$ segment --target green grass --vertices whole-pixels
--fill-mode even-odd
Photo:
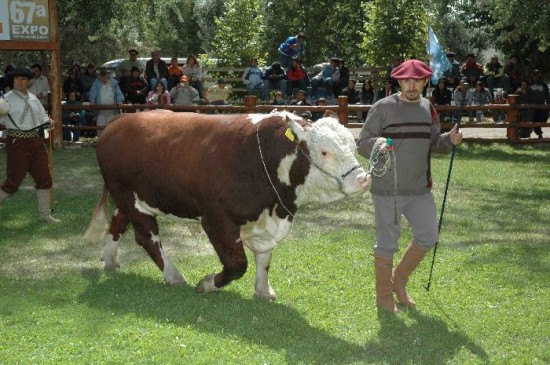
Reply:
[[[119,255],[122,267],[118,272],[104,272],[100,259],[103,247],[87,243],[81,238],[102,187],[93,149],[55,151],[54,167],[56,194],[55,216],[63,220],[61,225],[49,225],[38,222],[32,179],[27,179],[19,191],[0,206],[0,364],[479,364],[550,364],[550,223],[550,149],[545,146],[464,146],[457,151],[431,290],[424,289],[429,273],[431,254],[412,276],[409,288],[419,307],[393,316],[378,312],[375,308],[372,247],[374,239],[373,212],[370,197],[356,197],[326,206],[308,206],[298,212],[292,232],[275,251],[270,273],[271,282],[279,297],[275,304],[253,300],[254,266],[251,254],[248,274],[218,293],[198,294],[192,286],[170,287],[163,284],[162,275],[140,247],[134,243],[131,230],[124,238]],[[161,234],[166,252],[191,283],[196,284],[203,276],[219,270],[218,260],[204,234],[194,237],[183,226],[161,218]],[[435,199],[440,207],[449,164],[449,156],[435,156],[433,162]],[[410,240],[410,228],[404,226],[401,247]],[[5,152],[0,149],[0,171],[5,171]]]

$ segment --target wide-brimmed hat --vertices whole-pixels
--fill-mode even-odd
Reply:
[[[17,67],[9,73],[12,77],[25,77],[30,80],[31,79],[34,77],[32,72],[29,68],[23,67]]]
[[[412,59],[404,62],[398,66],[392,71],[390,76],[394,79],[398,80],[409,79],[415,79],[417,80],[426,79],[433,75],[433,70],[426,64],[420,60]]]

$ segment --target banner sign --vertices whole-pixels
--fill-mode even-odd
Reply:
[[[30,41],[34,42],[39,41],[49,42],[51,38],[50,19],[48,9],[48,0],[0,0],[0,41]]]

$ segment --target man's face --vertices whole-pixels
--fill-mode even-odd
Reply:
[[[351,81],[349,81],[348,84],[348,88],[350,89],[354,89],[355,87],[355,82]]]
[[[101,80],[103,84],[107,84],[109,81],[109,75],[102,75],[104,76],[100,76],[100,80]]]
[[[15,91],[16,90],[23,93],[28,91],[29,84],[30,80],[26,77],[18,76],[14,76],[13,81]]]
[[[130,58],[133,62],[134,61],[137,59],[137,55],[139,55],[135,52],[130,52]]]
[[[401,88],[401,95],[406,101],[413,102],[417,102],[420,100],[420,96],[426,83],[427,83],[427,79],[415,80],[417,79],[406,79],[404,80],[398,80],[399,84]]]
[[[37,78],[41,76],[41,71],[38,67],[34,67],[33,69],[32,67],[32,71],[33,73],[35,78]]]
[[[176,59],[172,59],[171,61],[171,65],[174,67],[178,66],[178,60]]]

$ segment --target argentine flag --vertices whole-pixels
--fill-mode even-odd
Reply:
[[[453,67],[446,56],[446,52],[444,52],[434,32],[433,31],[432,27],[429,27],[429,31],[427,51],[429,56],[430,62],[430,67],[433,69],[434,73],[431,78],[432,84],[437,84],[439,80],[442,76],[445,71],[449,70]]]

